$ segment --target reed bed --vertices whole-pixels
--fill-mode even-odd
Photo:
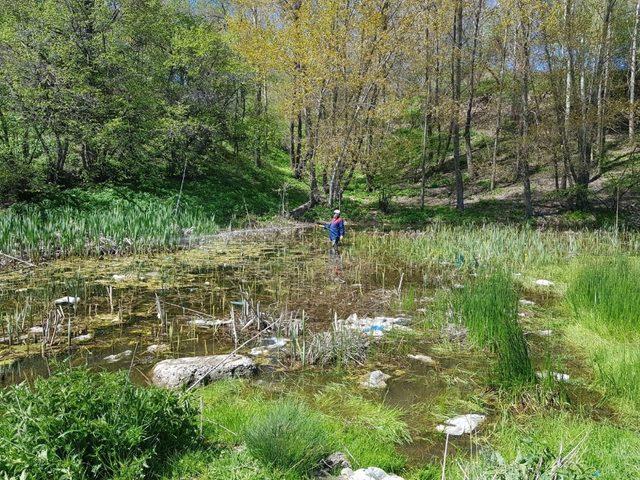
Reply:
[[[596,258],[580,264],[569,284],[567,298],[576,315],[583,322],[597,331],[621,338],[630,335],[637,335],[640,325],[640,266],[636,260],[620,254],[612,257]]]
[[[500,270],[481,277],[464,289],[460,289],[454,296],[454,306],[468,329],[471,341],[483,348],[488,348],[497,354],[497,378],[500,385],[509,386],[532,382],[535,377],[529,356],[527,344],[520,326],[517,321],[518,301],[518,294],[511,276]]]
[[[0,212],[0,251],[13,256],[37,261],[44,258],[127,253],[148,253],[152,251],[167,250],[188,242],[189,238],[212,233],[218,230],[214,217],[197,208],[190,208],[176,215],[173,204],[156,202],[134,203],[121,200],[112,202],[109,208],[97,208],[83,209],[69,206],[48,208],[34,207],[11,208]]]
[[[514,271],[561,262],[586,253],[593,255],[610,255],[623,251],[640,253],[640,235],[633,233],[618,234],[604,230],[576,232],[543,231],[525,227],[489,225],[470,228],[436,224],[428,226],[421,232],[398,232],[377,235],[369,233],[354,236],[354,250],[359,256],[388,265],[394,265],[404,270],[415,267],[438,271],[455,268],[465,270],[475,269],[483,267],[495,268],[499,266]]]

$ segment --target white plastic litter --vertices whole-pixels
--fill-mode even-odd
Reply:
[[[449,435],[458,436],[471,433],[486,419],[486,416],[481,414],[467,414],[454,417],[447,420],[442,424],[435,427],[439,431]]]

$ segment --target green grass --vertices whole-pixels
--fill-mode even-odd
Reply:
[[[482,348],[488,348],[497,354],[497,379],[500,384],[510,386],[533,382],[534,374],[529,356],[528,349],[522,330],[517,321],[518,304],[519,296],[511,276],[502,271],[496,271],[485,276],[481,276],[463,289],[458,289],[454,297],[454,306],[468,329],[471,340]]]
[[[636,336],[640,327],[640,265],[636,259],[620,255],[615,256],[589,260],[580,264],[570,281],[567,293],[567,298],[577,317],[596,331],[621,338],[631,335]]]
[[[200,390],[205,405],[204,416],[205,436],[212,442],[229,447],[244,445],[246,432],[250,431],[255,420],[265,421],[285,401],[304,402],[300,409],[306,411],[303,418],[311,418],[316,428],[324,428],[328,433],[328,443],[333,446],[332,450],[346,453],[353,465],[359,468],[375,465],[388,471],[400,471],[407,461],[397,450],[397,446],[410,440],[409,432],[401,411],[364,398],[344,385],[330,384],[314,395],[294,388],[287,391],[287,396],[265,390],[240,380],[218,382]],[[280,465],[261,465],[278,475],[301,475],[297,469],[284,468]]]
[[[173,249],[190,239],[184,235],[185,228],[190,230],[192,239],[215,232],[221,227],[252,224],[260,217],[278,215],[284,203],[285,209],[306,201],[306,187],[304,183],[294,179],[288,171],[286,154],[274,151],[267,165],[259,169],[249,161],[231,161],[212,166],[193,179],[187,178],[181,195],[179,180],[150,185],[145,189],[110,186],[73,189],[48,193],[32,203],[19,203],[0,211],[0,251],[19,257],[36,260],[44,258],[109,254],[145,253]],[[281,190],[286,185],[284,198]]]
[[[546,449],[556,455],[561,451],[566,454],[572,447],[581,444],[578,461],[585,475],[580,478],[597,478],[603,480],[615,480],[640,478],[640,434],[632,429],[622,428],[605,419],[594,420],[560,412],[551,412],[534,416],[509,418],[497,427],[490,441],[496,450],[500,451],[507,461],[515,459],[519,451],[525,453],[540,452]]]
[[[267,411],[254,418],[246,425],[243,437],[248,450],[252,456],[263,463],[284,471],[293,471],[303,474],[310,473],[318,466],[320,461],[332,452],[332,446],[329,436],[331,425],[324,416],[312,411],[305,405],[296,401],[287,400],[270,405]]]
[[[159,474],[165,465],[168,454],[193,446],[197,436],[196,412],[184,398],[176,393],[155,388],[143,388],[132,385],[125,373],[92,374],[85,369],[63,369],[47,379],[38,378],[32,387],[24,383],[0,393],[0,471],[11,477],[17,478],[24,474],[30,479],[118,479],[152,478]]]

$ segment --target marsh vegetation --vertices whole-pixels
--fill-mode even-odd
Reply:
[[[563,472],[564,478],[633,478],[640,469],[640,437],[636,429],[640,347],[637,333],[639,290],[633,273],[638,267],[639,239],[635,233],[541,231],[523,227],[455,227],[437,224],[419,233],[354,232],[339,256],[327,253],[324,235],[303,229],[249,238],[218,238],[194,248],[142,256],[74,257],[2,273],[2,379],[5,384],[3,416],[48,427],[40,442],[50,451],[48,463],[15,452],[2,459],[5,470],[18,478],[23,468],[34,475],[77,459],[77,478],[134,478],[141,471],[164,478],[296,479],[317,476],[323,458],[334,451],[342,452],[354,468],[376,466],[409,479],[445,478],[504,478],[525,464],[530,479],[542,472]],[[184,423],[195,443],[162,440],[163,448],[177,448],[170,456],[155,464],[156,447],[135,438],[155,438],[140,431],[130,438],[133,457],[120,458],[78,449],[73,442],[51,443],[70,426],[47,419],[62,407],[61,419],[76,410],[79,422],[103,422],[102,410],[128,408],[124,398],[167,411],[156,415]],[[237,352],[246,355],[252,348],[264,353],[254,357],[259,372],[251,379],[230,379],[184,392],[165,393],[147,384],[153,367],[161,359]],[[439,432],[435,427],[454,416],[473,413],[487,417],[472,433],[457,437]],[[104,395],[85,400],[58,396],[66,381],[79,393],[103,388],[84,383],[107,382]],[[382,389],[363,388],[362,379],[375,369],[390,375]],[[96,371],[120,371],[117,377],[67,371],[56,359]],[[4,442],[11,442],[21,425],[12,421],[0,428]],[[112,443],[107,437],[93,436],[96,451],[107,451]],[[128,415],[134,429],[157,428],[140,417]],[[54,300],[70,296],[79,302],[55,305]],[[126,389],[117,399],[105,391],[113,388]],[[87,403],[86,409],[73,408],[73,403]]]

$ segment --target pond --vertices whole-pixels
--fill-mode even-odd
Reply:
[[[435,326],[447,316],[447,307],[433,299],[466,278],[454,265],[444,267],[451,275],[428,276],[423,268],[408,268],[379,259],[361,256],[349,240],[338,252],[331,250],[323,231],[294,229],[250,237],[218,236],[191,248],[156,255],[63,259],[0,274],[0,366],[0,383],[5,386],[47,374],[60,360],[105,370],[128,369],[134,382],[147,383],[153,366],[162,359],[228,353],[237,349],[242,355],[263,344],[265,336],[291,337],[293,333],[330,331],[335,321],[356,314],[360,317],[391,316],[408,318],[410,333],[391,332],[380,339],[372,339],[366,361],[330,367],[307,365],[292,356],[257,358],[261,369],[256,381],[266,382],[280,391],[295,387],[311,394],[334,382],[359,384],[366,373],[377,368],[393,375],[384,391],[361,394],[404,411],[413,439],[401,449],[410,460],[417,463],[441,456],[444,437],[434,427],[452,405],[478,410],[486,408],[486,379],[490,374],[489,363],[484,352],[463,348],[441,335]],[[539,364],[557,347],[552,340],[537,337],[533,361]],[[433,356],[433,365],[407,357],[416,354]],[[469,438],[453,442],[450,448],[469,449]],[[66,297],[80,298],[76,303],[56,305],[56,300]],[[266,324],[272,327],[259,335]],[[549,301],[542,295],[536,302]],[[305,341],[290,338],[292,344]],[[370,234],[355,231],[353,236]]]

